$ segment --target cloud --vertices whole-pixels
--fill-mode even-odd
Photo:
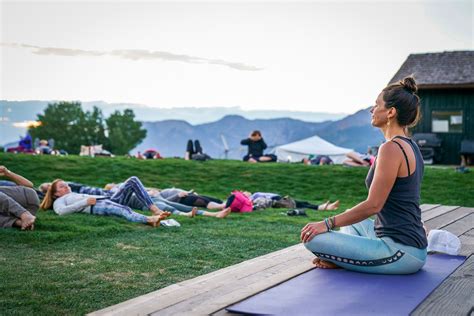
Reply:
[[[31,50],[33,54],[40,55],[65,56],[73,57],[82,56],[90,57],[113,56],[125,59],[137,61],[140,60],[154,60],[175,61],[196,64],[207,64],[225,66],[238,70],[247,71],[259,71],[264,69],[258,67],[237,62],[231,62],[219,59],[211,59],[167,52],[159,51],[137,50],[121,50],[103,51],[87,50],[63,48],[51,47],[43,47],[25,44],[13,43],[0,43],[0,46],[16,48],[22,48]]]

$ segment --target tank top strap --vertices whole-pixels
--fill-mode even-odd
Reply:
[[[408,176],[412,175],[411,174],[409,163],[409,161],[406,153],[402,145],[393,139],[391,141],[399,146],[405,158],[407,166],[408,172]],[[400,138],[398,137],[393,137],[396,138]]]

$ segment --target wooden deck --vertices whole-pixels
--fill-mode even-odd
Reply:
[[[304,248],[301,243],[266,255],[167,287],[107,308],[94,312],[88,315],[236,315],[224,311],[226,307],[305,272],[313,268],[311,261],[313,255]],[[462,244],[461,254],[468,257],[465,263],[461,266],[447,279],[414,311],[411,315],[467,315],[474,311],[474,208],[425,204],[422,207],[422,216],[428,229],[442,229],[447,230],[460,237]]]

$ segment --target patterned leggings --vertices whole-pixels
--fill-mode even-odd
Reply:
[[[136,199],[137,199],[146,206],[147,210],[153,203],[145,188],[141,182],[137,177],[133,176],[120,185],[116,193],[111,196],[110,201],[123,205],[129,205],[132,195],[135,195]]]
[[[147,224],[147,216],[134,212],[130,207],[119,204],[110,200],[105,199],[103,200],[97,200],[96,204],[92,208],[91,212],[93,215],[106,216],[115,216],[124,218],[129,221],[134,222]]]
[[[374,222],[370,218],[353,225],[341,228],[341,232],[330,232],[317,235],[305,245],[307,249],[323,260],[334,263],[341,267],[346,269],[360,272],[380,274],[409,274],[414,273],[423,267],[425,262],[427,253],[426,249],[420,249],[395,242],[391,238],[387,237],[378,238],[375,234],[374,229]]]

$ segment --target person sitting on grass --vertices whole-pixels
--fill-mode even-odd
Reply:
[[[60,179],[53,181],[47,192],[43,201],[40,206],[42,209],[47,210],[51,208],[59,215],[65,215],[77,212],[103,216],[115,216],[122,217],[132,222],[136,222],[148,224],[154,227],[158,226],[160,221],[171,214],[160,210],[153,202],[140,181],[137,177],[131,177],[121,185],[115,194],[110,197],[85,194],[74,193],[66,182]],[[126,205],[133,194],[145,204],[150,211],[155,215],[153,216],[146,216],[142,214],[134,212],[131,208]]]
[[[307,201],[295,200],[291,199],[294,201],[294,206],[290,206],[291,209],[292,207],[299,208],[304,208],[323,211],[328,210],[337,210],[340,204],[339,200],[332,203],[328,200],[324,203],[319,205],[313,204]],[[259,192],[251,193],[247,191],[243,193],[246,194],[255,205],[257,201],[258,202],[264,200],[270,200],[274,203],[268,203],[269,207],[275,207],[275,205],[279,205],[274,201],[281,201],[284,197],[276,193],[263,192]]]
[[[249,138],[241,140],[241,145],[248,145],[248,154],[243,157],[243,161],[247,161],[252,163],[263,162],[273,162],[277,160],[275,155],[264,155],[264,151],[267,147],[267,145],[263,139],[261,132],[257,130],[255,130],[250,134]]]
[[[18,227],[22,230],[33,230],[36,219],[35,215],[39,207],[39,199],[33,187],[32,182],[25,178],[11,171],[6,166],[0,166],[0,176],[8,178],[9,182],[3,183],[13,183],[16,185],[0,186],[0,228]]]
[[[416,93],[417,89],[415,81],[412,77],[407,77],[397,83],[392,84],[383,89],[371,111],[372,115],[371,124],[381,129],[386,141],[380,148],[376,161],[369,170],[366,181],[369,191],[367,199],[345,212],[318,222],[308,223],[301,231],[300,237],[306,248],[318,257],[312,262],[319,268],[334,268],[339,267],[360,272],[386,274],[412,274],[422,268],[426,260],[428,242],[421,218],[421,212],[419,203],[421,186],[424,171],[423,158],[419,149],[415,142],[406,136],[407,128],[415,125],[419,117],[420,100]],[[336,227],[342,227],[340,232],[331,231]],[[375,215],[375,222],[368,217]]]

